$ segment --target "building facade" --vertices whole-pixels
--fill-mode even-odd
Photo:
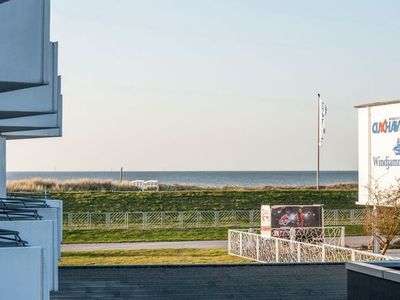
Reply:
[[[371,199],[370,191],[377,187],[380,189],[388,188],[392,185],[397,184],[397,180],[400,179],[400,100],[394,100],[392,101],[377,102],[355,106],[358,110],[358,123],[359,171],[359,195],[358,204],[367,205],[374,205],[374,199]]]
[[[27,195],[6,195],[6,144],[8,140],[54,137],[59,137],[62,133],[62,106],[61,79],[58,73],[58,44],[50,40],[50,0],[0,0],[0,267],[0,299],[29,299],[36,300],[49,299],[51,291],[58,290],[58,261],[61,256],[60,248],[62,237],[62,201],[37,198]]]

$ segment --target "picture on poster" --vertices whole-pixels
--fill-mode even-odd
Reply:
[[[323,209],[322,205],[313,205],[307,206],[295,205],[290,206],[273,206],[271,209],[271,228],[294,227],[323,227]]]

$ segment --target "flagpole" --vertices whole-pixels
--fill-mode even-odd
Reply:
[[[318,92],[318,96],[317,103],[318,101],[317,108],[318,106],[317,113],[317,154],[317,163],[316,182],[316,189],[319,190],[320,172],[320,108],[320,95]]]

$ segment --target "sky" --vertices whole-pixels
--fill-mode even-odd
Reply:
[[[8,171],[104,171],[124,169],[133,171],[158,170],[312,170],[316,168],[317,134],[317,92],[321,95],[328,108],[325,142],[321,150],[321,170],[357,170],[357,112],[353,105],[380,100],[399,99],[400,41],[400,1],[370,0],[337,1],[197,0],[107,0],[52,0],[52,39],[59,41],[59,71],[62,76],[62,89],[64,97],[63,138],[11,141],[7,145]]]

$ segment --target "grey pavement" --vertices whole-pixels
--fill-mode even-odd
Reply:
[[[167,242],[148,242],[126,243],[116,243],[82,244],[62,244],[62,251],[68,252],[69,251],[84,251],[107,250],[129,250],[152,249],[164,249],[171,248],[169,249],[188,248],[227,248],[227,240],[218,240],[216,241],[189,241]],[[353,236],[345,238],[345,243],[347,247],[356,248],[368,245],[371,241],[371,237],[367,236]]]
[[[168,249],[191,248],[227,248],[228,243],[225,239],[221,241],[192,241],[170,242],[148,242],[126,243],[114,243],[92,244],[63,244],[61,248],[63,252],[82,251],[114,250],[129,250],[152,249]]]
[[[345,237],[345,245],[352,248],[355,248],[363,246],[367,246],[367,245],[372,243],[372,238],[369,236],[347,236],[349,237]]]

